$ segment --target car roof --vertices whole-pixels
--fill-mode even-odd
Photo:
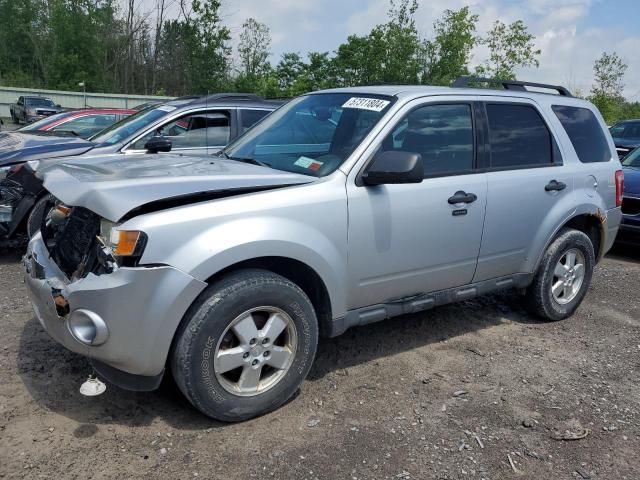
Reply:
[[[487,88],[458,88],[439,86],[415,85],[375,85],[373,86],[347,87],[331,89],[314,92],[311,94],[337,93],[360,94],[393,96],[407,101],[417,98],[428,96],[457,95],[472,96],[494,96],[503,97],[541,99],[557,98],[559,103],[589,103],[580,99],[554,94],[525,90],[514,90]]]
[[[236,93],[221,93],[207,96],[180,98],[164,103],[164,105],[174,106],[178,108],[189,106],[192,107],[210,106],[231,107],[258,108],[264,108],[275,109],[287,101],[285,100],[268,100],[254,94]]]

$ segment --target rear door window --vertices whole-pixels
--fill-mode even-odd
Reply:
[[[268,110],[246,109],[240,109],[240,119],[241,129],[240,133],[244,133],[248,129],[261,120],[271,112]]]
[[[612,157],[610,148],[599,122],[591,110],[584,108],[569,106],[553,105],[552,109],[560,121],[569,137],[579,159],[582,163],[605,162],[609,161]]]
[[[554,157],[554,145],[551,134],[540,114],[533,106],[523,104],[491,103],[485,105],[488,119],[491,169],[510,169],[552,166]]]

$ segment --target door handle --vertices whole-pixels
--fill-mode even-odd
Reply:
[[[457,191],[453,196],[448,199],[448,203],[452,205],[463,203],[468,203],[466,204],[472,203],[477,200],[477,196],[472,193],[467,193],[463,191]]]
[[[561,191],[565,189],[566,188],[566,184],[562,182],[559,182],[555,180],[551,180],[545,187],[545,191],[549,192],[552,191]]]

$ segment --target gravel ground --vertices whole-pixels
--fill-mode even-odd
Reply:
[[[352,330],[341,337],[322,341],[314,368],[297,397],[275,413],[241,424],[227,425],[211,421],[194,410],[167,380],[156,393],[129,393],[110,386],[104,395],[92,399],[80,397],[78,387],[90,371],[86,360],[53,343],[34,318],[28,304],[16,252],[0,255],[1,322],[0,353],[0,478],[192,478],[241,479],[259,478],[308,479],[503,479],[510,478],[589,479],[640,479],[640,382],[640,305],[637,287],[640,283],[640,254],[637,249],[612,254],[599,265],[588,297],[575,316],[561,323],[543,323],[525,314],[517,294],[496,295]]]
[[[13,123],[10,117],[0,117],[0,118],[3,122],[3,125],[0,125],[0,131],[9,131],[14,130],[20,127],[20,125],[17,125]]]

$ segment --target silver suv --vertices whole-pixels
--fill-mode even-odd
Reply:
[[[243,420],[276,409],[294,394],[311,368],[319,336],[334,336],[354,327],[507,288],[518,288],[531,311],[546,320],[561,320],[573,314],[587,293],[595,264],[612,246],[621,218],[622,173],[612,139],[596,107],[558,87],[517,82],[497,82],[501,89],[471,88],[467,77],[450,87],[386,86],[335,89],[301,96],[275,111],[216,156],[207,158],[142,156],[135,162],[110,157],[84,162],[72,160],[43,170],[44,185],[57,199],[24,258],[26,280],[38,319],[53,338],[72,351],[88,356],[103,379],[132,390],[155,390],[167,369],[190,402],[205,414],[224,421]]]

